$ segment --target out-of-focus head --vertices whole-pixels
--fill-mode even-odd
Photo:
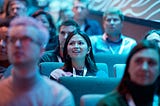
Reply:
[[[28,5],[29,5],[27,0],[8,0],[7,4],[6,5],[6,16],[13,18],[14,17],[23,16],[27,16],[27,9]]]
[[[32,16],[33,17],[44,24],[44,25],[49,31],[51,35],[55,35],[56,29],[54,22],[52,17],[49,13],[42,10],[39,10],[35,12]]]
[[[12,20],[8,31],[8,49],[9,53],[8,54],[10,62],[14,64],[29,64],[37,62],[43,53],[44,51],[44,49],[48,42],[49,36],[48,30],[40,23],[36,20],[34,18],[28,17],[19,17]]]
[[[109,8],[104,12],[103,17],[103,23],[104,31],[109,35],[119,35],[121,32],[123,26],[122,22],[124,21],[124,17],[121,10],[117,8],[113,7]]]
[[[73,6],[72,10],[74,14],[74,19],[77,20],[84,20],[86,17],[88,13],[87,11],[88,5],[88,0],[74,0],[73,2]]]
[[[60,48],[63,48],[64,46],[65,41],[69,34],[70,33],[74,32],[75,30],[79,30],[79,26],[75,21],[71,20],[69,20],[62,22],[62,23],[59,28],[59,40]]]
[[[160,50],[156,43],[154,42],[150,42],[145,40],[139,43],[133,48],[128,57],[126,64],[125,72],[120,85],[122,86],[123,85],[127,83],[125,82],[131,81],[139,85],[144,86],[150,85],[154,83],[157,79],[160,74]]]
[[[9,21],[7,21],[5,22],[0,24],[0,61],[7,60],[8,60],[7,51],[7,38],[8,38],[7,34],[9,23]]]
[[[149,41],[152,41],[157,43],[160,48],[160,30],[152,30],[148,32],[144,38],[145,39]]]

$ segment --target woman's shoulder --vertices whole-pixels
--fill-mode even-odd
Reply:
[[[125,101],[121,95],[119,94],[117,90],[115,90],[113,91],[108,93],[103,97],[105,98],[102,98],[98,104],[98,106],[106,105],[109,106],[127,106],[126,102]]]

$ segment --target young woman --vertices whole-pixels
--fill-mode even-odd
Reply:
[[[97,67],[95,63],[95,62],[92,50],[91,42],[88,36],[83,32],[79,31],[75,31],[75,32],[70,34],[67,38],[65,43],[63,53],[64,61],[64,65],[61,69],[57,69],[51,72],[50,77],[57,80],[61,77],[64,76],[74,76],[72,77],[81,76],[96,76],[97,72],[98,72]]]

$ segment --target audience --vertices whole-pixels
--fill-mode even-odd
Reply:
[[[157,92],[159,88],[159,84],[158,78],[160,74],[160,50],[156,44],[152,42],[144,41],[142,42],[137,44],[131,51],[127,60],[125,71],[121,82],[117,89],[112,92],[108,94],[99,102],[98,106],[160,106],[159,97],[158,92]]]
[[[74,21],[72,20],[67,20],[69,21],[65,21],[60,25],[59,30],[59,34],[58,39],[59,37],[59,43],[54,51],[45,53],[42,57],[40,61],[40,63],[43,62],[63,62],[63,50],[65,41],[69,33],[73,32],[74,30],[78,30],[79,28],[78,24]]]
[[[42,10],[39,10],[35,12],[32,16],[33,17],[44,24],[45,27],[49,30],[50,34],[50,35],[49,41],[46,47],[46,51],[52,50],[55,49],[58,44],[58,37],[56,35],[56,28],[54,24],[54,22],[51,15],[49,13]]]
[[[47,106],[74,106],[73,96],[72,95],[66,88],[54,81],[52,81],[46,77],[41,76],[39,72],[38,61],[44,51],[49,38],[49,33],[43,25],[34,19],[30,17],[21,17],[13,19],[8,30],[8,46],[7,44],[8,55],[9,61],[13,64],[12,73],[9,77],[0,81],[0,105],[3,106],[40,106],[38,105]]]
[[[157,43],[160,48],[160,30],[151,30],[146,34],[147,35],[143,38],[150,41],[157,42]]]
[[[72,33],[68,36],[64,45],[63,54],[64,62],[64,66],[60,69],[53,70],[50,75],[50,78],[58,80],[60,77],[65,76],[74,76],[72,77],[81,76],[92,76],[101,75],[105,75],[105,73],[101,74],[98,74],[98,70],[96,65],[95,62],[92,50],[91,42],[87,34],[78,30]],[[101,72],[100,70],[99,72]]]
[[[102,30],[101,26],[98,22],[98,21],[91,19],[87,19],[88,12],[89,12],[87,8],[89,2],[87,1],[89,0],[73,0],[73,6],[72,10],[74,14],[73,18],[74,18],[75,21],[79,24],[81,31],[82,31],[86,32],[89,36],[93,35],[97,35],[102,34]]]
[[[132,48],[136,45],[136,41],[133,39],[126,36],[122,34],[122,30],[123,26],[124,17],[121,11],[118,9],[114,7],[113,8],[109,8],[108,10],[104,12],[103,18],[103,22],[104,32],[103,36],[96,36],[91,38],[94,53],[99,53],[116,54],[128,54]]]

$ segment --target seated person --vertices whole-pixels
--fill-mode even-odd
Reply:
[[[103,33],[102,30],[101,26],[98,21],[91,19],[90,19],[87,17],[88,15],[89,10],[88,12],[88,6],[89,2],[88,1],[90,0],[73,0],[73,6],[72,10],[74,14],[73,19],[77,22],[80,27],[80,30],[86,32],[89,36],[98,35],[102,34]]]
[[[75,30],[79,29],[79,27],[77,23],[75,21],[71,20],[66,20],[68,21],[65,21],[60,25],[59,30],[59,34],[58,39],[59,37],[58,41],[59,40],[58,44],[55,50],[47,52],[43,55],[40,61],[40,63],[43,62],[63,62],[63,50],[65,41],[69,33],[73,32]]]
[[[133,39],[122,34],[122,30],[123,26],[124,17],[121,11],[121,10],[118,9],[114,7],[113,8],[109,8],[108,10],[104,12],[103,19],[104,34],[101,36],[97,36],[91,37],[92,44],[93,46],[93,51],[95,55],[95,53],[99,53],[116,54],[128,54],[132,48],[136,45],[136,41]]]
[[[45,29],[43,25],[33,18],[29,17],[16,17],[18,18],[14,18],[12,22],[11,20],[10,26],[8,30],[8,40],[7,44],[8,58],[11,63],[13,66],[11,75],[7,78],[4,79],[0,81],[0,105],[3,106],[40,106],[38,105],[45,106],[75,106],[74,103],[73,97],[70,91],[68,90],[63,86],[54,81],[53,81],[46,77],[41,76],[39,72],[39,69],[38,62],[45,49],[46,44],[47,44],[49,39],[49,35],[48,30]]]
[[[99,102],[98,106],[160,106],[160,101],[158,89],[159,89],[159,78],[158,78],[160,75],[160,50],[156,44],[152,42],[147,41],[143,41],[143,42],[137,44],[131,51],[128,57],[124,74],[119,86],[118,87],[117,89],[108,94]]]
[[[75,31],[75,32],[71,34],[68,36],[64,45],[63,55],[64,57],[64,66],[60,69],[53,70],[50,75],[50,78],[58,80],[60,77],[65,76],[74,76],[72,77],[81,76],[92,76],[101,75],[103,74],[98,74],[98,70],[95,62],[92,50],[91,42],[88,36],[88,35],[83,32],[79,31]]]
[[[144,38],[145,39],[151,41],[157,42],[157,43],[160,48],[160,30],[152,30],[148,32]]]
[[[55,49],[58,44],[58,37],[56,35],[56,28],[54,24],[54,22],[51,15],[49,13],[42,10],[39,10],[35,12],[32,16],[33,17],[44,24],[44,25],[48,30],[50,32],[50,36],[49,41],[46,47],[46,51],[53,50]]]
[[[0,23],[0,80],[4,74],[4,72],[5,72],[7,68],[10,64],[8,60],[7,51],[7,34],[9,23],[9,21],[5,21],[5,22]]]

